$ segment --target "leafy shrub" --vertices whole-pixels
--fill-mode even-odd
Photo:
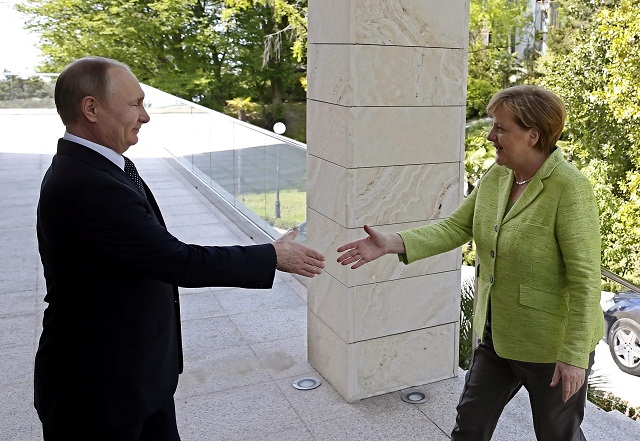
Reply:
[[[474,293],[475,289],[473,280],[466,279],[462,283],[461,287],[460,310],[459,352],[459,367],[468,371],[471,361],[473,348],[472,335],[472,321],[473,311]]]
[[[493,95],[498,92],[498,88],[493,84],[491,82],[484,79],[478,79],[470,77],[469,76],[467,84],[467,95],[466,118],[486,116],[486,107]]]
[[[588,400],[607,412],[609,411],[616,410],[620,412],[624,415],[632,419],[640,421],[640,408],[631,407],[628,402],[615,396],[610,392],[605,391],[594,388],[589,385],[588,392]]]

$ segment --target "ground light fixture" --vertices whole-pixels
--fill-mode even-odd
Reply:
[[[305,377],[298,379],[293,382],[293,388],[300,390],[309,390],[314,389],[321,385],[321,381],[314,377]]]
[[[412,404],[421,404],[426,402],[427,398],[425,393],[416,390],[408,391],[403,393],[401,397],[404,402]]]

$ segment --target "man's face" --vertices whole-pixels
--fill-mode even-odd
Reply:
[[[112,82],[112,94],[106,102],[100,101],[97,109],[97,132],[99,143],[122,154],[131,146],[138,142],[138,133],[142,125],[151,120],[143,105],[144,93],[134,75],[126,69],[118,67],[109,68],[108,74]]]

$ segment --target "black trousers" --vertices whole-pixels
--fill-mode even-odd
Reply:
[[[146,418],[112,430],[100,430],[84,427],[80,420],[72,427],[52,428],[43,427],[44,441],[159,441],[180,441],[177,426],[173,396],[164,406]]]
[[[523,385],[529,393],[534,428],[538,441],[575,441],[586,440],[580,427],[583,419],[586,401],[588,373],[593,365],[595,352],[590,353],[589,366],[586,371],[584,386],[565,403],[562,402],[562,382],[552,388],[550,386],[556,363],[533,363],[510,360],[499,357],[495,352],[490,334],[485,333],[484,341],[476,348],[471,366],[466,375],[465,384],[457,409],[456,423],[451,436],[452,441],[475,441],[490,440],[496,427],[499,418],[504,408]]]

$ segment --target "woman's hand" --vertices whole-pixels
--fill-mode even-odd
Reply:
[[[585,369],[574,366],[558,361],[557,361],[550,386],[555,387],[562,379],[562,401],[567,402],[571,396],[578,392],[584,383],[585,379]]]
[[[342,245],[336,250],[340,253],[345,252],[338,257],[337,261],[343,265],[348,265],[352,263],[351,269],[356,269],[363,265],[391,252],[400,254],[405,252],[404,245],[400,236],[396,233],[388,234],[384,234],[377,231],[365,224],[364,229],[368,237]]]

